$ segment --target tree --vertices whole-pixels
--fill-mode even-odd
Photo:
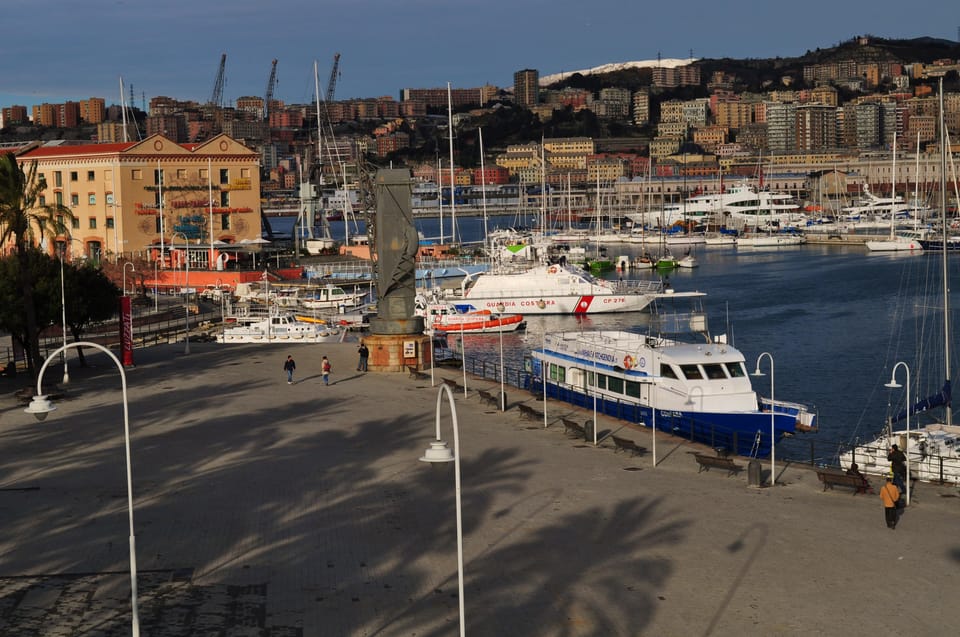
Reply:
[[[28,368],[32,377],[36,378],[41,362],[39,347],[36,308],[34,302],[34,272],[30,265],[30,255],[34,245],[40,244],[47,232],[53,237],[63,226],[62,218],[73,219],[73,213],[61,204],[52,205],[42,204],[40,196],[46,186],[44,180],[37,175],[37,162],[31,162],[25,171],[11,152],[0,156],[0,224],[2,228],[0,243],[13,241],[18,262],[16,283],[19,290],[24,311],[24,349],[27,353]]]
[[[66,323],[74,341],[82,340],[83,333],[91,323],[108,320],[116,316],[121,292],[118,286],[95,264],[85,260],[78,265],[64,264],[64,286],[68,293],[66,297]],[[86,366],[82,348],[78,348],[78,356],[81,366]]]
[[[21,271],[21,256],[14,254],[0,259],[0,328],[10,333],[12,337],[26,352],[30,343],[38,345],[40,332],[60,317],[59,264],[54,259],[34,248],[30,248],[24,254],[26,265],[29,271],[24,277]],[[25,278],[33,281],[31,311],[27,313],[20,283]],[[34,316],[35,322],[33,327],[27,326],[27,314]]]

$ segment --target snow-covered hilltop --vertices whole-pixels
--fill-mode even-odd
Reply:
[[[669,68],[673,68],[687,65],[697,61],[697,58],[677,59],[670,58],[668,59],[636,61],[604,64],[600,66],[584,70],[564,72],[540,77],[538,82],[541,86],[551,84],[560,81],[569,76],[578,73],[582,75],[586,75],[608,73],[633,68],[658,67]]]

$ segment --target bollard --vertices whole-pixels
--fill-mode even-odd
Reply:
[[[748,479],[748,486],[754,487],[758,487],[762,486],[762,472],[761,463],[756,459],[751,459],[748,463],[747,471]]]

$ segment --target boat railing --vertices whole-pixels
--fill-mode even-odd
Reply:
[[[628,293],[632,294],[647,293],[656,293],[662,291],[662,281],[653,279],[627,279],[614,282],[613,288],[616,293]]]

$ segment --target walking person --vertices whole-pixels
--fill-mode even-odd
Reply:
[[[894,483],[894,476],[888,473],[885,484],[880,490],[880,496],[884,505],[885,520],[888,528],[895,529],[898,518],[898,514],[897,503],[900,498],[900,491]]]
[[[327,357],[323,355],[321,365],[321,371],[324,385],[329,385],[329,378],[331,370],[331,365]]]
[[[288,355],[288,356],[283,366],[283,368],[287,375],[287,384],[293,384],[293,375],[296,365],[292,355]]]
[[[905,491],[906,477],[906,455],[899,449],[897,444],[893,444],[888,454],[887,460],[891,462],[891,468],[893,475],[893,479],[894,483],[901,492]]]
[[[358,350],[359,360],[358,362],[357,371],[366,372],[368,371],[368,363],[369,351],[365,344],[361,340]]]

